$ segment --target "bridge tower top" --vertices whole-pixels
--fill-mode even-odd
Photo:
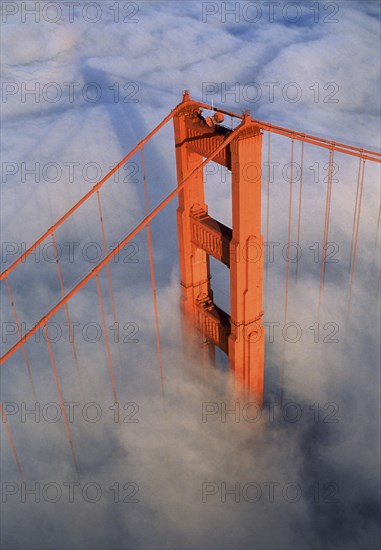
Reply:
[[[262,134],[259,126],[252,120],[248,111],[244,112],[240,126],[233,130],[223,125],[224,116],[220,111],[211,116],[203,116],[200,104],[191,101],[189,92],[184,90],[183,99],[184,109],[180,109],[174,119],[175,142],[178,185],[187,177],[191,179],[186,189],[179,192],[179,203],[177,214],[181,288],[181,303],[187,324],[195,327],[202,333],[204,341],[208,343],[210,355],[214,356],[214,346],[218,346],[228,355],[230,367],[234,375],[237,390],[261,403],[263,399],[264,359],[264,343],[262,322],[263,266],[263,237],[261,233],[261,176]],[[204,179],[202,171],[195,172],[195,167],[200,164],[200,157],[206,158],[226,141],[226,146],[213,160],[232,172],[232,229],[209,216],[204,191]],[[230,269],[230,316],[213,302],[213,292],[210,282],[210,255],[223,263]],[[256,261],[252,262],[253,250],[256,255]],[[187,108],[190,101],[192,108]]]

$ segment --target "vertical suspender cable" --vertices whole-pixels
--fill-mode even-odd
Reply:
[[[288,298],[289,276],[290,266],[289,249],[291,237],[292,211],[293,173],[294,146],[294,137],[291,140],[291,158],[290,169],[289,192],[289,198],[288,221],[287,248],[286,269],[286,280],[285,303],[284,314],[285,324],[287,323],[288,309]]]
[[[381,201],[380,204],[378,214],[377,225],[375,241],[375,250],[377,250],[378,243],[380,236],[380,231],[381,213]]]
[[[294,138],[291,138],[291,157],[290,168],[289,191],[289,198],[288,221],[287,246],[286,271],[285,305],[284,308],[284,327],[287,323],[288,311],[288,298],[289,276],[290,265],[289,252],[289,248],[291,236],[292,214],[292,202],[293,180],[293,171],[294,149]],[[283,402],[284,384],[285,356],[286,355],[285,340],[283,342],[282,364],[281,373],[281,403]]]
[[[18,319],[18,318],[11,290],[9,283],[8,277],[6,275],[5,280],[10,301],[13,315],[20,340],[22,338],[22,334]],[[24,360],[27,370],[31,385],[34,400],[37,402],[37,397],[30,366],[25,346],[24,344],[21,345],[23,352]]]
[[[111,277],[111,273],[109,263],[106,267],[110,294],[111,303],[113,318],[114,319],[115,333],[117,336],[118,351],[121,371],[122,371],[122,358],[120,344],[119,331],[119,327],[116,312],[112,281]],[[100,192],[101,191],[97,190],[97,197],[99,213],[101,226],[104,255],[105,257],[107,254],[107,244],[104,225],[102,209],[100,196]]]
[[[375,243],[375,249],[377,249],[378,242],[379,238],[379,234],[381,217],[381,201],[380,203],[379,210],[378,214],[377,227]],[[381,268],[380,271],[378,280],[377,293],[380,291],[381,277]]]
[[[110,349],[109,343],[106,323],[104,310],[102,297],[99,276],[98,271],[95,276],[100,307],[103,328],[105,339],[107,355],[112,388],[114,400],[117,404],[118,401],[116,387],[115,379]]]
[[[271,154],[270,147],[270,141],[271,133],[269,130],[268,134],[267,153],[267,161],[268,165],[267,170],[267,194],[266,217],[266,242],[265,269],[265,276],[267,280],[268,273],[269,251],[269,231],[270,209],[270,152]]]
[[[354,278],[357,254],[357,250],[359,231],[359,227],[360,221],[362,200],[363,192],[364,176],[366,159],[362,159],[362,165],[360,181],[359,197],[356,223],[354,240],[353,253],[349,285],[348,309],[349,313],[351,308],[352,290]]]
[[[67,321],[69,330],[69,339],[71,343],[77,374],[80,386],[81,392],[83,395],[83,388],[81,376],[77,354],[75,343],[73,330],[72,329],[70,317],[69,312],[68,305],[67,302],[64,306]],[[61,296],[64,297],[65,293],[61,268],[59,262],[57,247],[55,239],[54,232],[52,232],[51,237],[54,248],[55,254],[55,259],[57,267],[58,275],[60,284]]]
[[[147,228],[147,238],[149,255],[149,259],[151,279],[152,292],[154,309],[157,352],[160,373],[161,391],[163,397],[164,395],[164,384],[163,367],[161,351],[161,343],[160,338],[159,323],[156,288],[154,267],[150,223],[147,223],[146,230]],[[149,210],[147,182],[145,168],[144,151],[142,147],[141,152],[142,172],[143,178],[146,213],[148,216]]]
[[[381,201],[380,203],[378,215],[377,226],[377,233],[376,242],[377,242],[379,235],[380,224],[381,218]]]
[[[296,266],[296,270],[295,272],[296,280],[298,275],[299,259],[300,234],[301,230],[301,221],[302,199],[302,187],[303,177],[304,155],[304,146],[305,144],[303,140],[301,143],[301,153],[300,176],[299,199],[298,217],[297,240],[297,247]]]
[[[323,293],[324,287],[325,269],[328,238],[330,217],[331,198],[332,190],[332,173],[334,152],[331,147],[329,154],[327,185],[326,204],[325,215],[324,230],[322,250],[322,258],[320,276],[320,282],[318,303],[318,307],[317,318],[319,322],[320,315],[321,301]]]
[[[357,216],[358,204],[359,196],[360,182],[361,170],[362,160],[360,157],[359,162],[357,180],[356,195],[354,212],[353,217],[352,229],[351,244],[350,254],[349,267],[349,274],[351,271],[353,255],[353,249],[355,232],[355,228]]]
[[[0,400],[0,409],[2,420],[5,426],[5,428],[10,445],[15,462],[21,479],[24,483],[24,477],[22,468],[17,453],[13,439],[11,433],[7,420],[6,415],[4,412],[2,405],[2,403]]]
[[[55,364],[51,343],[49,337],[47,333],[47,327],[45,323],[44,328],[44,332],[49,354],[52,369],[57,391],[59,398],[62,413],[66,430],[67,436],[71,450],[72,455],[74,463],[78,478],[80,477],[79,468],[77,460],[71,433],[64,402],[63,396],[59,379],[57,371]]]

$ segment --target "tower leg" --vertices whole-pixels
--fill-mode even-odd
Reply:
[[[251,131],[249,126],[248,131],[238,136],[232,143],[232,206],[233,210],[232,223],[233,234],[230,249],[231,333],[229,337],[228,350],[230,366],[234,373],[237,388],[241,388],[245,398],[255,398],[259,403],[263,403],[264,363],[264,334],[262,322],[263,264],[263,237],[261,233],[261,168],[262,156],[261,152],[262,136],[254,127]]]
[[[179,205],[177,211],[178,241],[180,265],[181,295],[181,308],[185,318],[183,322],[183,334],[185,340],[189,340],[189,328],[197,325],[197,315],[196,306],[197,300],[207,297],[211,298],[209,257],[205,251],[197,247],[192,241],[190,215],[193,208],[207,210],[204,197],[204,186],[203,171],[201,170],[191,178],[187,185],[179,194]],[[185,123],[185,117],[191,113],[192,108],[187,108],[187,101],[185,100],[183,110],[174,117],[174,128],[176,152],[177,180],[180,184],[202,161],[200,155],[187,148],[187,133]],[[209,361],[214,354],[214,345],[204,343],[200,361]]]

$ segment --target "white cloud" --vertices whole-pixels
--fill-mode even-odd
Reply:
[[[71,505],[64,496],[60,503],[21,503],[18,495],[2,505],[2,540],[7,548],[180,548],[346,548],[378,548],[377,517],[377,418],[379,406],[377,279],[378,268],[374,245],[378,208],[377,170],[367,163],[352,319],[346,313],[347,273],[358,162],[336,155],[339,169],[333,191],[330,239],[339,245],[339,263],[327,266],[319,339],[329,335],[329,322],[339,325],[339,343],[313,343],[320,270],[310,246],[322,241],[328,152],[306,146],[300,272],[297,285],[291,268],[289,320],[298,322],[303,332],[300,342],[286,345],[285,398],[303,408],[298,423],[286,422],[277,406],[276,420],[270,421],[267,405],[259,422],[220,421],[219,413],[202,422],[202,402],[234,404],[227,375],[204,364],[199,355],[192,356],[182,340],[175,227],[175,204],[152,223],[166,397],[162,401],[145,230],[111,270],[121,336],[122,366],[112,330],[108,331],[120,402],[137,402],[139,423],[113,423],[112,393],[104,342],[86,343],[84,326],[90,322],[102,327],[94,280],[69,305],[71,319],[80,322],[76,344],[84,388],[81,394],[67,337],[52,346],[65,400],[96,402],[102,406],[103,420],[93,424],[81,418],[71,426],[84,481],[95,481],[103,487],[102,499],[96,504],[85,503],[80,494]],[[310,7],[301,2],[306,17],[295,26],[282,20],[222,23],[219,14],[203,24],[201,2],[141,2],[136,24],[112,23],[113,14],[103,2],[103,19],[94,25],[79,18],[72,24],[22,23],[17,17],[3,26],[2,81],[18,85],[3,103],[3,163],[16,163],[17,172],[2,179],[2,240],[31,243],[96,182],[83,180],[83,167],[96,162],[103,174],[157,124],[180,101],[183,88],[190,88],[193,97],[202,99],[202,82],[214,82],[217,86],[214,102],[238,112],[250,107],[257,118],[371,148],[378,145],[379,34],[375,4],[339,3],[338,24],[313,23]],[[63,422],[21,422],[19,414],[8,418],[28,483],[76,480]],[[285,261],[280,252],[286,240],[288,182],[279,171],[271,187],[270,238],[280,242],[266,288],[265,320],[279,322],[274,344],[266,343],[266,400],[278,402],[283,343],[280,335],[283,322]],[[120,239],[143,216],[144,204],[139,156],[118,182],[107,182],[101,193],[108,245]],[[32,261],[9,278],[20,319],[31,323],[56,301],[60,293],[55,264]],[[175,186],[173,135],[170,125],[145,150],[151,206]],[[26,344],[39,399],[45,403],[58,401],[45,342]],[[96,199],[57,233],[57,241],[102,241]],[[21,351],[2,368],[2,401],[32,402]],[[211,213],[228,224],[230,206],[229,183],[222,183],[220,173],[208,180],[207,195]],[[259,503],[220,499],[221,483],[242,485],[255,481],[264,493]],[[278,95],[275,102],[267,101],[265,82],[297,83],[304,92],[300,102],[292,103]],[[44,85],[56,82],[66,94],[57,102],[22,95],[22,86]],[[94,266],[81,257],[72,265],[65,256],[61,262],[66,290]],[[138,483],[140,504],[113,503],[112,483]],[[47,163],[80,163],[73,183],[67,170],[55,184],[42,177]],[[18,479],[5,432],[1,429],[3,480]],[[321,93],[328,81],[337,83],[339,103],[315,102],[311,86],[317,81]],[[286,164],[290,157],[289,142],[272,136],[272,158]],[[299,502],[290,504],[281,492],[287,483],[296,483],[304,492]],[[100,278],[108,328],[113,322],[106,272]],[[252,81],[260,85],[263,94],[260,102],[249,102],[242,89]],[[216,482],[219,493],[202,503],[202,482]],[[96,82],[102,94],[94,103],[85,95],[90,82]],[[40,182],[30,173],[22,184],[22,162],[29,169],[39,163]],[[11,310],[2,284],[2,319],[11,321]],[[222,94],[222,83],[238,84],[238,97]],[[269,503],[266,482],[278,482],[275,503]],[[330,481],[338,491],[339,503],[326,503]],[[298,186],[295,182],[292,237],[296,232]],[[40,273],[40,280],[28,289],[21,279],[28,272],[28,281]],[[73,101],[68,98],[65,82],[76,83]],[[314,162],[319,162],[319,182],[314,182]],[[53,319],[62,324],[67,320],[63,311]],[[331,411],[338,423],[323,422]],[[137,326],[139,342],[129,341]],[[318,482],[321,499],[315,501]],[[195,338],[185,330],[185,340]]]

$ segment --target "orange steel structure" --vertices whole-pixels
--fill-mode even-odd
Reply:
[[[64,397],[51,343],[48,337],[47,322],[63,308],[68,323],[74,362],[80,382],[80,368],[68,306],[71,299],[91,280],[95,279],[103,328],[113,398],[117,403],[118,397],[99,275],[102,269],[106,267],[113,320],[117,319],[109,263],[133,238],[146,228],[149,258],[158,361],[162,393],[164,396],[164,379],[150,222],[177,196],[179,200],[177,216],[181,287],[181,303],[186,322],[200,330],[207,341],[211,356],[216,345],[227,353],[238,391],[261,402],[263,398],[264,366],[263,309],[262,305],[264,242],[261,234],[262,152],[262,133],[267,132],[267,160],[270,165],[270,134],[277,134],[291,140],[291,171],[289,180],[288,241],[290,243],[292,214],[294,141],[301,141],[301,173],[303,169],[304,146],[309,145],[329,150],[323,241],[323,252],[321,260],[318,317],[324,288],[326,256],[331,210],[333,159],[337,153],[359,158],[356,196],[353,216],[348,288],[348,311],[350,307],[356,265],[365,168],[366,163],[381,163],[380,153],[302,133],[251,118],[248,113],[240,115],[190,99],[188,92],[184,92],[183,100],[103,178],[76,203],[8,267],[0,275],[0,280],[5,282],[13,316],[19,339],[0,358],[0,364],[4,364],[17,350],[22,351],[34,398],[37,400],[26,344],[39,329],[43,329],[54,379],[63,414],[67,437],[78,478],[80,470],[70,428],[64,405]],[[54,248],[61,296],[53,307],[42,316],[26,334],[22,334],[21,323],[11,287],[13,270],[49,238]],[[57,252],[56,235],[58,228],[95,194],[97,198],[104,256],[81,280],[68,290],[65,286]],[[141,156],[144,193],[146,211],[145,217],[108,253],[100,193],[102,186],[140,150]],[[156,133],[172,119],[174,124],[177,172],[177,186],[149,212],[147,182],[144,159],[144,147]],[[232,171],[232,229],[209,216],[204,194],[203,169],[212,160]],[[214,257],[230,269],[230,316],[213,303],[213,293],[210,283],[209,256]],[[3,405],[0,400],[0,413],[20,477],[24,476]],[[290,260],[286,258],[284,318],[287,322]],[[266,241],[269,237],[270,177],[267,172]],[[302,175],[300,175],[297,237],[299,245],[301,231]],[[233,130],[222,125],[224,114],[241,121]],[[201,109],[215,111],[211,117],[203,117]],[[380,225],[381,207],[378,212],[377,235]]]
[[[252,396],[262,403],[263,399],[264,367],[264,342],[262,321],[263,311],[263,237],[261,233],[261,190],[262,134],[260,128],[246,112],[239,132],[214,160],[232,171],[232,229],[211,217],[205,202],[203,173],[199,171],[191,176],[187,187],[179,192],[177,216],[181,286],[181,303],[186,319],[200,330],[212,348],[215,344],[228,355],[230,367],[234,373],[237,389]],[[191,174],[200,162],[200,156],[205,158],[223,142],[231,130],[203,117],[199,106],[190,101],[189,94],[184,93],[183,106],[174,117],[177,175],[178,183]],[[209,256],[212,256],[230,268],[230,316],[214,303],[210,280]]]

